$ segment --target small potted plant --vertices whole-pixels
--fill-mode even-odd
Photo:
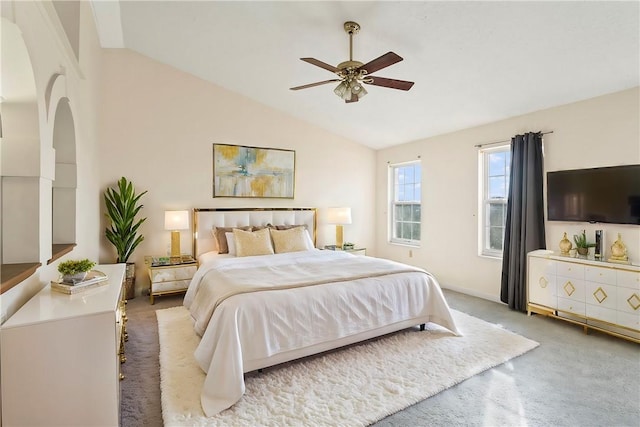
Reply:
[[[65,283],[70,283],[75,284],[84,280],[89,271],[96,265],[96,263],[87,259],[83,259],[81,260],[70,260],[62,262],[58,265],[58,271],[62,276],[62,281]]]
[[[595,247],[595,243],[588,243],[587,240],[586,236],[586,232],[583,230],[584,231],[580,234],[576,235],[573,236],[576,246],[578,254],[585,256],[588,254],[588,248],[591,247]]]

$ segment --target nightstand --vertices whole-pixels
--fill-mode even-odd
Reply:
[[[366,248],[358,248],[356,247],[352,249],[344,249],[346,250],[341,249],[337,249],[334,245],[328,245],[323,248],[319,248],[319,249],[324,250],[334,250],[347,252],[356,255],[365,256],[366,254]]]
[[[366,254],[366,248],[352,248],[354,249],[349,249],[343,250],[346,252],[356,255],[365,256]]]
[[[149,295],[151,304],[154,304],[154,300],[155,296],[160,296],[181,293],[186,291],[197,269],[197,265],[196,261],[192,259],[176,264],[154,264],[151,257],[145,257],[145,262],[147,265],[150,281]]]

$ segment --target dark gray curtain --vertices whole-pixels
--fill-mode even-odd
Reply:
[[[512,310],[526,311],[526,277],[527,253],[533,250],[545,248],[544,210],[543,203],[543,168],[542,133],[527,133],[523,135],[516,135],[511,142],[511,167],[503,255],[501,286],[501,301],[507,303]]]

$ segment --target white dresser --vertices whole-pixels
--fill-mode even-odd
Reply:
[[[98,265],[94,269],[105,273],[109,278],[108,283],[73,295],[68,295],[51,290],[49,285],[39,292],[3,324],[0,330],[1,350],[2,406],[2,426],[118,426],[120,419],[120,364],[124,359],[125,321],[123,291],[125,264]]]
[[[640,343],[640,267],[636,266],[554,255],[551,251],[539,250],[528,253],[528,278],[527,289],[528,313],[537,313],[551,316],[582,325],[586,331],[591,328]]]

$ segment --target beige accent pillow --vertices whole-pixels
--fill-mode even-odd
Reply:
[[[242,227],[214,227],[212,230],[212,234],[216,241],[219,254],[225,254],[229,252],[225,233],[234,231],[233,229],[247,230],[251,230],[252,226],[246,226]]]
[[[236,255],[239,257],[261,255],[273,254],[274,252],[271,242],[270,234],[268,228],[266,228],[261,230],[253,232],[236,229],[233,230],[236,249]]]
[[[307,237],[307,232],[304,226],[297,226],[299,227],[289,228],[285,230],[278,230],[270,229],[271,237],[274,243],[275,253],[282,253],[302,251],[308,250]]]

